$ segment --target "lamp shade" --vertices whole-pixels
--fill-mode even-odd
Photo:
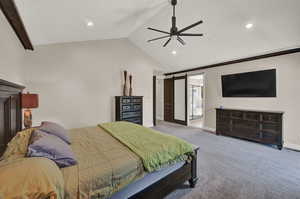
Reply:
[[[22,108],[27,108],[29,109],[34,108],[38,108],[39,105],[38,100],[38,94],[31,94],[27,93],[29,94],[22,94]]]

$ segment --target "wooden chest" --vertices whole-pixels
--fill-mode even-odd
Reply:
[[[141,96],[117,96],[115,97],[116,105],[116,121],[126,121],[138,124],[143,125],[143,97]]]

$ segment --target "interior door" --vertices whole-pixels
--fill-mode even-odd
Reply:
[[[187,76],[181,76],[183,77],[178,77],[174,78],[174,95],[173,93],[174,99],[174,122],[184,125],[187,125],[187,82]]]
[[[170,122],[174,122],[174,79],[172,78],[168,78],[170,79],[164,79],[164,120]]]

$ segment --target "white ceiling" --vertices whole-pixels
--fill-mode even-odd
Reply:
[[[147,40],[162,35],[145,29],[149,26],[165,30],[169,30],[171,23],[171,7],[166,8],[132,34],[130,38],[135,44],[147,53],[167,67],[166,71],[172,71],[206,65],[224,61],[256,55],[271,51],[293,47],[300,46],[300,0],[195,0],[186,0],[178,2],[177,11],[178,29],[182,28],[202,19],[204,23],[191,31],[187,32],[204,33],[204,38],[193,37],[185,38],[187,45],[183,47],[177,47],[177,52],[176,56],[172,55],[172,45],[167,48],[162,47],[164,40],[152,43],[146,43]],[[244,27],[248,23],[254,23],[253,28],[249,30]]]
[[[146,40],[162,35],[145,29],[149,26],[169,31],[171,24],[171,7],[166,0],[67,0],[46,0],[42,1],[30,0],[15,0],[31,39],[35,45],[78,41],[95,40],[129,37],[132,42],[163,65],[166,71],[174,71],[229,60],[251,56],[287,48],[300,46],[300,0],[179,0],[177,8],[178,29],[180,29],[202,19],[205,23],[188,32],[205,34],[203,38],[193,37],[185,37],[187,45],[183,47],[171,43],[166,49],[161,46],[165,40],[147,44]],[[87,28],[85,22],[89,20],[93,21],[95,25],[93,28]],[[253,28],[249,30],[244,27],[248,23],[254,23]],[[176,56],[172,55],[171,51],[176,48],[177,52]]]
[[[16,3],[27,30],[34,45],[80,41],[109,39],[118,38],[123,38],[127,37],[150,18],[154,16],[157,12],[168,4],[166,0],[16,0]],[[86,23],[88,21],[93,21],[95,25],[93,28],[87,28]]]

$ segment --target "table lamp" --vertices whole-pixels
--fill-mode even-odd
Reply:
[[[22,94],[21,105],[22,103],[22,108],[24,108],[27,110],[24,110],[24,125],[26,129],[29,128],[31,128],[32,124],[32,114],[30,109],[37,108],[38,108],[39,103],[38,102],[38,94],[30,94],[29,92],[26,94]]]

